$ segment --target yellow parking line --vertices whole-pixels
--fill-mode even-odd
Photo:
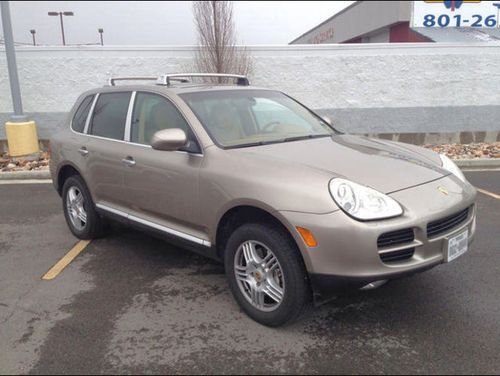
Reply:
[[[41,278],[44,280],[51,280],[55,278],[67,265],[77,257],[77,255],[81,253],[92,240],[81,240],[62,258]]]
[[[484,190],[476,187],[477,191],[479,191],[479,192],[494,198],[500,200],[500,195]]]

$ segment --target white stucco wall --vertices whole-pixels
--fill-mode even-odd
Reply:
[[[338,115],[343,126],[359,132],[448,132],[464,130],[492,131],[500,129],[500,44],[418,44],[321,45],[258,46],[249,48],[256,66],[250,78],[252,84],[282,90],[314,109]],[[80,93],[88,89],[105,84],[108,77],[126,75],[156,75],[169,72],[186,71],[190,65],[194,51],[192,47],[25,47],[16,49],[23,102],[25,111],[43,119],[42,130],[50,126],[51,113],[60,120],[59,115],[68,111]],[[4,52],[0,48],[0,120],[4,120],[12,110],[6,63]]]

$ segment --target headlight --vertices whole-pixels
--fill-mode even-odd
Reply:
[[[444,154],[440,154],[440,158],[442,162],[442,168],[450,172],[456,176],[465,183],[467,181],[465,177],[459,167],[449,158],[445,155]]]
[[[333,178],[329,184],[329,189],[333,198],[340,208],[353,217],[360,220],[369,220],[387,218],[398,216],[402,214],[403,210],[399,204],[393,199],[388,196],[368,187],[357,184],[341,178]]]

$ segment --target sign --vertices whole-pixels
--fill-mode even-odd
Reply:
[[[413,1],[413,8],[411,24],[413,28],[444,28],[448,27],[457,28],[498,28],[500,25],[500,0],[494,1],[462,0],[464,1],[454,0],[446,0],[442,1],[436,0],[430,0],[426,1]]]
[[[310,44],[319,44],[323,43],[327,41],[332,41],[334,32],[332,27],[327,28],[327,29],[308,39],[307,43]]]

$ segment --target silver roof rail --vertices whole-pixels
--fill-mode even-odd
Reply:
[[[175,81],[185,83],[190,81],[186,78],[204,77],[227,78],[231,78],[235,79],[237,85],[245,86],[249,86],[249,81],[247,77],[243,75],[230,74],[210,73],[177,73],[173,74],[164,74],[158,77],[146,76],[117,77],[108,78],[108,86],[115,86],[116,81],[155,81],[157,85],[163,85],[170,86],[171,81]]]
[[[137,80],[146,81],[153,81],[157,80],[157,77],[153,77],[149,76],[150,77],[144,76],[141,77],[137,76],[135,77],[117,77],[109,78],[108,81],[108,85],[111,86],[115,86],[115,82],[118,81],[139,81]]]
[[[176,81],[183,77],[195,78],[196,77],[203,77],[226,78],[231,78],[236,79],[236,85],[249,86],[249,81],[247,77],[243,75],[230,74],[216,73],[177,73],[173,74],[165,74],[160,76],[157,80],[156,84],[170,86],[170,81]],[[183,82],[187,81],[181,80]]]

